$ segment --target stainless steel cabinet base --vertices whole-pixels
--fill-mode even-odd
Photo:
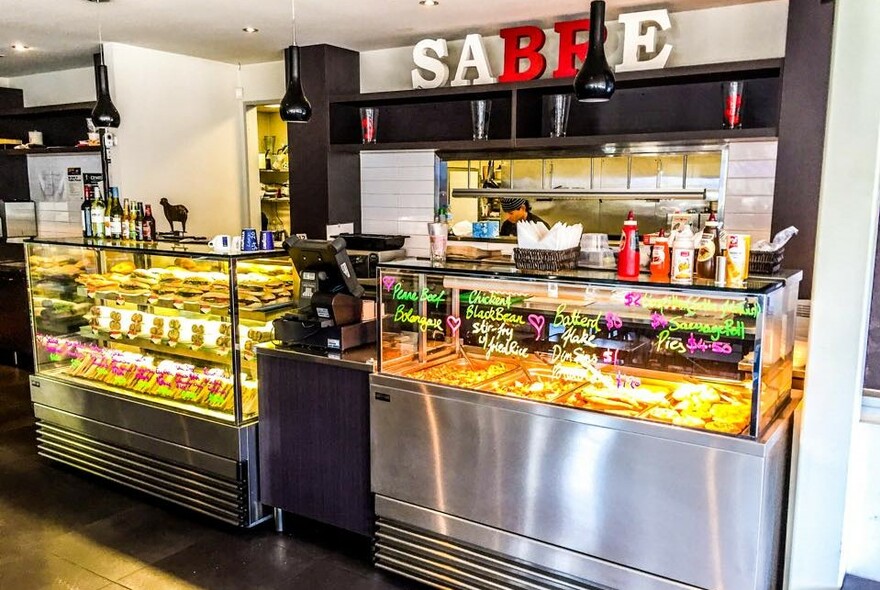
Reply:
[[[236,526],[249,527],[267,518],[259,501],[256,444],[256,424],[239,427],[210,421],[42,377],[31,377],[31,397],[37,422],[37,453],[46,458],[106,479]]]
[[[770,427],[762,440],[748,440],[511,398],[471,392],[375,374],[371,378],[372,490],[377,494],[376,511],[381,520],[378,560],[381,567],[403,569],[415,577],[417,564],[431,564],[430,571],[461,565],[430,553],[410,536],[400,539],[397,530],[422,529],[455,546],[479,547],[534,569],[587,581],[581,586],[633,590],[700,588],[715,590],[771,590],[775,587],[782,536],[782,506],[789,450],[790,409]],[[431,581],[448,588],[565,588],[557,585],[482,585],[456,574],[456,583]],[[483,556],[469,560],[482,564]]]
[[[379,496],[375,504],[379,517],[376,538],[376,565],[380,568],[438,588],[473,590],[527,589],[532,590],[593,590],[614,589],[637,590],[697,590],[697,588],[620,566],[555,546],[427,509]]]

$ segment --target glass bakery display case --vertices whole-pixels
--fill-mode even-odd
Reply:
[[[371,377],[372,480],[379,523],[376,557],[378,566],[450,588],[471,588],[474,567],[503,587],[570,588],[734,588],[769,590],[774,587],[781,540],[777,524],[782,512],[792,409],[792,358],[799,272],[749,281],[741,287],[678,286],[641,279],[620,281],[614,273],[578,270],[549,274],[491,265],[405,261],[384,264],[380,270],[380,335],[378,372]]]
[[[171,452],[175,445],[228,455],[239,464],[248,461],[236,440],[249,440],[258,415],[255,346],[273,339],[272,321],[291,309],[299,280],[284,251],[219,254],[202,245],[120,243],[95,240],[39,240],[26,244],[36,365],[32,394],[38,414],[54,414],[44,422],[50,425],[59,410],[82,418],[75,429],[81,434],[95,422],[127,431],[112,438],[129,443],[144,436],[170,443],[161,450]],[[61,451],[57,442],[46,450],[55,459]],[[168,458],[185,464],[190,458],[172,453]],[[103,428],[98,439],[114,431]],[[76,459],[64,456],[66,463]]]

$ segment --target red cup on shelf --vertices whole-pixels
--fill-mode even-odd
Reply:
[[[742,127],[742,113],[744,86],[746,82],[740,81],[723,82],[722,88],[723,98],[723,128],[728,129],[738,129]]]
[[[376,143],[376,138],[378,114],[378,109],[374,107],[364,107],[360,109],[360,113],[362,136],[362,140],[363,144]]]

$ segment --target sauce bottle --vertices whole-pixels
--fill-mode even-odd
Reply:
[[[640,270],[640,258],[638,228],[636,219],[633,211],[630,211],[624,223],[621,237],[618,264],[618,275],[623,278],[638,278]]]
[[[673,244],[672,257],[671,282],[679,284],[691,284],[693,280],[694,264],[694,235],[689,223],[678,234]]]
[[[699,242],[696,264],[696,274],[699,279],[710,280],[714,281],[716,277],[716,258],[719,254],[721,249],[720,243],[719,226],[714,213],[712,212],[701,235]]]
[[[665,232],[662,228],[655,240],[652,251],[650,266],[651,279],[656,280],[665,281],[669,279],[671,264],[669,241],[665,234]]]

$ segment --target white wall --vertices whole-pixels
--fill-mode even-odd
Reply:
[[[877,468],[877,458],[880,454],[880,398],[867,399],[863,407],[861,420],[854,433],[851,467],[845,542],[847,572],[863,578],[880,581],[880,472]]]
[[[671,14],[672,30],[659,36],[674,46],[667,67],[782,57],[784,53],[788,2],[784,0],[771,1],[675,13]],[[361,92],[411,89],[412,46],[361,52]],[[620,63],[622,48],[621,43],[622,27],[614,20],[608,23],[609,36],[606,48],[609,62],[613,65]],[[500,75],[503,62],[503,43],[498,35],[483,37],[495,77]],[[544,53],[548,63],[544,77],[549,77],[557,66],[556,51],[558,36],[552,29],[548,29]],[[447,61],[453,74],[461,52],[463,35],[448,40],[450,56]]]
[[[193,234],[209,236],[219,233],[233,233],[241,230],[246,208],[244,193],[244,138],[241,104],[234,94],[237,83],[237,66],[126,45],[111,43],[104,48],[110,72],[113,101],[120,111],[122,122],[117,132],[118,142],[112,153],[111,184],[119,185],[122,196],[152,203],[160,232],[169,228],[158,204],[159,198],[166,197],[173,204],[185,204],[190,212],[187,230]]]
[[[24,94],[24,106],[31,107],[58,104],[94,101],[96,98],[94,68],[76,68],[51,72],[8,78],[9,87],[22,89]]]
[[[10,82],[9,78],[4,78],[0,77],[0,87],[10,87]]]
[[[361,152],[362,231],[366,233],[399,234],[408,236],[406,247],[409,256],[429,257],[429,244],[427,234],[427,223],[434,221],[435,205],[435,156],[433,150],[401,150],[403,151]]]
[[[247,103],[256,102],[279,102],[283,96],[285,91],[284,83],[285,79],[284,61],[276,61],[242,66],[240,73],[240,83],[243,90],[243,101]]]

